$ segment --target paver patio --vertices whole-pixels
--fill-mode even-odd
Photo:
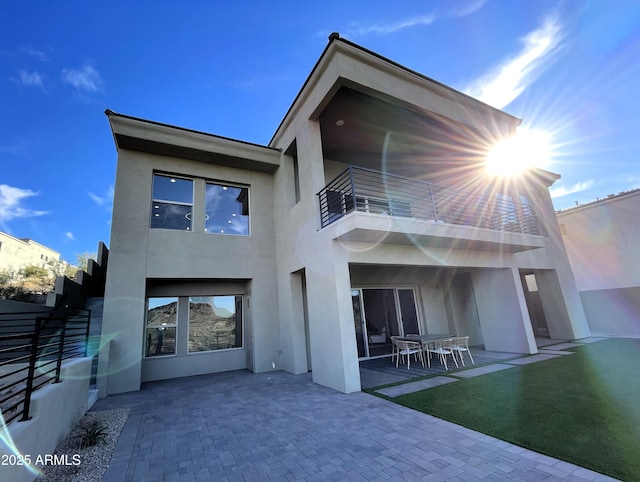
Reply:
[[[104,481],[151,481],[302,480],[307,481],[346,480],[350,481],[451,480],[463,481],[478,480],[571,480],[576,481],[612,479],[577,466],[551,458],[364,393],[343,394],[313,383],[309,374],[295,376],[282,372],[260,374],[238,371],[143,384],[141,391],[108,397],[97,402],[91,410],[127,407],[131,409]]]

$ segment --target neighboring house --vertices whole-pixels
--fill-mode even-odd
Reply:
[[[0,232],[0,271],[5,271],[9,273],[13,276],[17,276],[24,267],[35,266],[41,268],[57,270],[64,270],[66,263],[60,260],[60,253],[59,253],[28,238],[16,238],[4,232]],[[54,276],[53,270],[51,276]]]
[[[269,143],[261,146],[106,111],[118,151],[109,266],[106,285],[99,385],[101,396],[139,389],[141,382],[243,368],[256,372],[282,369],[296,374],[312,371],[315,382],[346,393],[360,390],[359,359],[390,353],[389,336],[413,333],[457,333],[470,335],[472,344],[503,352],[536,353],[536,336],[575,340],[590,335],[547,189],[560,176],[538,169],[506,182],[486,175],[482,154],[500,138],[513,134],[520,120],[334,35]]]
[[[557,217],[585,312],[591,331],[598,334],[640,337],[640,227],[638,209],[640,202],[640,190],[633,190],[558,212]]]

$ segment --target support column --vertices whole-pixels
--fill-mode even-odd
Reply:
[[[556,270],[535,271],[536,280],[551,339],[568,339],[572,340],[590,336],[590,332],[587,327],[580,326],[580,323],[574,323],[577,318],[572,316],[570,307],[573,305],[582,311],[582,306],[578,296],[578,300],[571,300],[570,296],[565,296],[565,291],[563,288],[562,283]]]
[[[558,223],[548,189],[541,193],[542,200],[535,206],[539,213],[539,218],[544,221],[543,228],[547,237],[547,251],[555,269],[547,271],[536,271],[536,277],[550,333],[553,338],[580,339],[591,335],[589,327]]]
[[[361,389],[351,296],[348,264],[342,259],[331,260],[325,259],[306,270],[309,314],[309,329],[313,379],[317,383],[348,394]]]
[[[486,268],[472,271],[473,286],[482,333],[486,350],[519,353],[537,353],[537,348],[530,320],[518,269],[508,268]]]
[[[105,293],[97,385],[101,397],[108,395],[139,390],[141,383],[141,367],[145,310],[145,281],[143,273],[139,272],[134,276],[132,272],[139,264],[139,255],[130,256],[123,255],[119,257],[111,256]]]

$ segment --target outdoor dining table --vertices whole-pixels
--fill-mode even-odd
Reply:
[[[416,335],[406,335],[400,338],[401,339],[412,341],[419,341],[423,346],[436,341],[450,339],[458,336],[454,334],[428,334],[420,335],[414,334]]]
[[[400,337],[400,339],[412,341],[416,341],[420,343],[423,351],[427,351],[427,357],[429,356],[428,352],[434,348],[434,346],[429,346],[435,343],[442,340],[449,340],[458,336],[454,334],[424,334],[422,335],[414,334],[412,335],[405,335],[404,337]],[[457,360],[456,362],[455,362],[457,367]],[[429,364],[430,367],[430,361]]]

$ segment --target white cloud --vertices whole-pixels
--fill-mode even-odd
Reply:
[[[360,37],[372,34],[385,35],[397,32],[402,30],[419,26],[427,26],[432,24],[440,18],[453,17],[461,17],[469,15],[481,9],[487,0],[470,0],[466,2],[460,1],[449,5],[456,5],[445,13],[438,14],[434,13],[410,17],[393,22],[381,23],[373,23],[353,22],[344,32],[345,38],[353,38]],[[322,37],[327,37],[329,32],[323,31],[318,34]]]
[[[32,197],[39,194],[28,189],[23,189],[10,186],[5,184],[0,184],[0,226],[6,229],[6,224],[13,219],[18,219],[41,216],[49,213],[46,211],[28,209],[21,205],[26,198]]]
[[[63,69],[61,76],[63,82],[70,85],[79,91],[83,91],[89,93],[94,93],[100,91],[103,85],[103,81],[98,71],[90,65],[86,65],[79,69]]]
[[[92,192],[87,193],[90,198],[99,206],[105,206],[109,210],[111,210],[113,202],[114,194],[114,187],[112,184],[107,190],[103,196],[98,195]]]
[[[65,235],[67,239],[71,240],[75,240],[75,237],[73,233],[71,232],[66,232]]]
[[[96,204],[100,205],[100,206],[104,204],[105,200],[105,199],[91,192],[89,192],[88,195]]]
[[[18,75],[19,73],[19,80],[23,85],[37,87],[41,89],[44,88],[42,75],[38,71],[28,72],[23,70],[19,70]]]
[[[485,75],[473,82],[465,91],[469,95],[497,108],[503,108],[510,103],[532,84],[555,57],[554,54],[558,51],[565,36],[564,30],[557,15],[550,15],[544,20],[539,28],[531,32],[521,39],[523,46],[519,53],[514,57],[507,59]]]
[[[351,25],[349,29],[345,32],[345,36],[349,38],[354,38],[359,36],[363,36],[371,34],[390,34],[404,29],[422,25],[431,25],[437,18],[433,15],[425,15],[423,16],[417,16],[398,21],[393,23],[381,24],[375,24],[363,25],[355,23]]]
[[[556,198],[561,197],[578,192],[586,190],[592,187],[594,183],[594,180],[589,180],[585,181],[579,182],[572,186],[567,188],[563,186],[554,187],[550,189],[550,194],[552,198]]]
[[[457,9],[453,10],[450,14],[455,17],[460,17],[469,15],[481,9],[487,0],[477,0],[471,2],[466,5],[458,6]],[[460,5],[459,3],[455,5]]]
[[[23,52],[40,61],[45,62],[49,60],[48,56],[43,52],[39,50],[32,48],[26,47],[20,50],[24,51]]]

